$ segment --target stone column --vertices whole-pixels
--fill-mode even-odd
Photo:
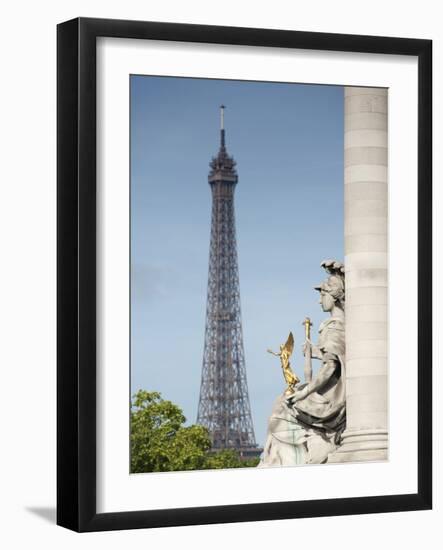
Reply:
[[[347,87],[344,92],[344,161],[346,306],[346,379],[347,425],[342,444],[338,451],[329,457],[329,462],[344,462],[387,459],[388,440],[387,421],[387,285],[388,278],[387,245],[387,209],[388,205],[387,184],[387,89]]]

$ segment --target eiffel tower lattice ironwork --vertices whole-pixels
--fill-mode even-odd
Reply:
[[[213,450],[236,449],[243,458],[259,455],[261,451],[256,444],[249,399],[246,372],[241,317],[239,280],[234,211],[234,192],[238,179],[234,159],[228,155],[225,144],[224,113],[224,106],[220,107],[221,118],[220,147],[217,155],[211,161],[208,179],[212,194],[212,212],[205,339],[197,423],[207,427],[211,437]]]

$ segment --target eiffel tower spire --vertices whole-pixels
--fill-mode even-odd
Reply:
[[[211,159],[208,180],[212,193],[212,213],[206,319],[205,339],[200,394],[197,423],[208,427],[214,450],[229,449],[236,449],[242,457],[258,456],[261,451],[256,444],[249,401],[246,372],[241,317],[239,280],[234,211],[234,192],[238,179],[235,160],[226,152],[224,117],[225,106],[221,105],[220,110],[220,147],[217,155]]]

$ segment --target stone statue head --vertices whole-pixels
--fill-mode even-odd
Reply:
[[[320,292],[320,301],[323,311],[327,312],[332,311],[334,306],[344,310],[345,298],[345,281],[344,264],[334,260],[326,260],[321,263],[321,265],[329,275],[327,279],[322,282],[319,286],[313,287]]]

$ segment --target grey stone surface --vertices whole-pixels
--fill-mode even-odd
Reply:
[[[364,234],[360,235],[348,235],[347,240],[347,250],[348,254],[360,252],[387,252],[388,240],[387,235],[380,238],[380,236],[375,234]]]
[[[345,243],[346,241],[346,237],[350,235],[367,235],[369,234],[382,235],[385,239],[387,235],[387,215],[377,217],[373,216],[349,217],[346,221],[344,229],[345,237]]]
[[[378,287],[385,288],[387,287],[388,273],[387,269],[379,268],[358,269],[348,272],[348,290],[356,290],[354,295],[358,293],[357,290],[369,287]],[[363,305],[361,298],[358,302]],[[351,302],[350,302],[354,308],[353,302]],[[374,303],[368,302],[372,305]]]
[[[387,382],[388,338],[387,323],[388,247],[387,228],[388,202],[387,181],[388,147],[387,119],[388,97],[387,90],[378,88],[355,88],[347,87],[345,91],[345,240],[346,290],[346,393],[347,425],[340,447],[329,456],[328,462],[344,462],[387,459],[388,449],[387,412]]]
[[[363,181],[372,182],[372,181],[386,183],[387,179],[387,165],[361,164],[357,165],[345,166],[344,171],[344,181],[345,185],[358,183]]]
[[[346,196],[348,201],[357,200],[363,200],[367,199],[374,200],[385,200],[386,196],[387,188],[386,184],[382,182],[357,182],[353,185],[348,187]]]
[[[367,362],[365,357],[362,359],[358,358],[356,359],[348,360],[347,362],[349,371],[352,372],[352,376],[348,376],[348,378],[359,377],[361,376],[364,377],[366,373],[366,366]],[[387,364],[386,357],[380,357],[376,358],[372,358],[371,364],[372,366],[372,374],[376,375],[383,374],[387,374]]]

